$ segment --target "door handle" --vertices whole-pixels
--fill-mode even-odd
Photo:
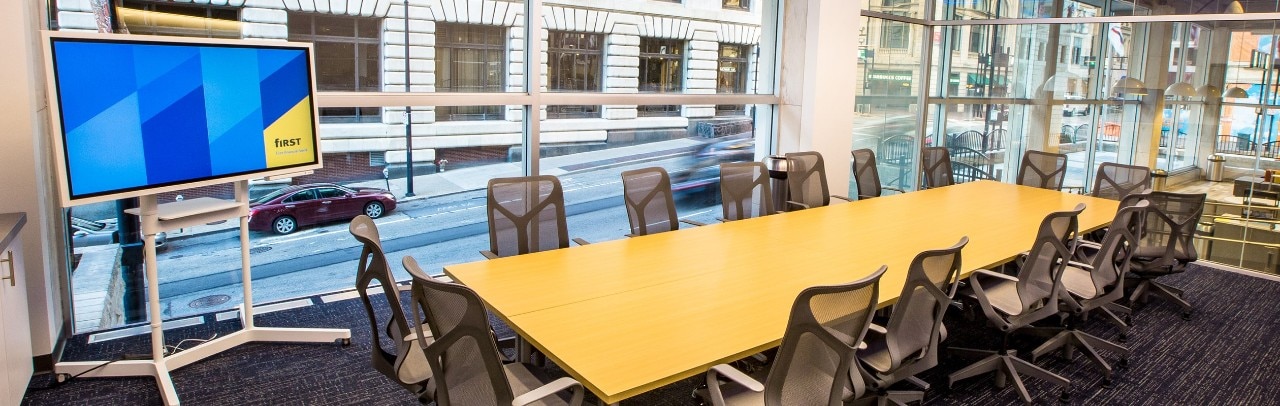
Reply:
[[[332,203],[332,201],[331,201],[325,200],[327,201],[323,201],[322,204],[326,204],[327,205]]]
[[[297,206],[293,205],[286,205],[285,208],[294,208]]]
[[[0,278],[0,280],[8,280],[11,287],[16,286],[15,267],[13,257],[13,253],[11,250],[6,252],[5,258],[0,258],[0,263],[7,263],[9,270],[9,275],[6,277]]]

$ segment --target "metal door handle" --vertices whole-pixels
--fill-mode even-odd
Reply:
[[[322,204],[331,204],[331,201],[325,200],[327,201],[323,201]]]
[[[293,205],[286,205],[285,208],[294,208],[297,206]]]
[[[9,275],[6,277],[0,278],[0,280],[8,280],[11,287],[16,285],[15,269],[13,257],[13,253],[11,250],[6,252],[5,258],[0,258],[0,263],[8,263],[9,271]]]

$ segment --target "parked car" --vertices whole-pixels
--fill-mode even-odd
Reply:
[[[268,231],[280,234],[290,234],[299,227],[333,221],[346,221],[363,214],[373,218],[378,218],[395,209],[396,201],[391,192],[379,188],[347,187],[334,184],[320,183],[289,186],[270,193],[252,201],[250,205],[249,229],[256,231]]]
[[[117,228],[117,219],[92,220],[71,216],[72,243],[73,247],[81,247],[110,244],[115,244],[119,242],[119,238],[116,234]],[[167,235],[162,231],[156,235],[156,250],[163,250],[166,246]]]

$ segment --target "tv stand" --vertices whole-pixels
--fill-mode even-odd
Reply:
[[[54,366],[59,380],[69,375],[83,374],[88,377],[152,376],[156,378],[162,399],[167,406],[181,404],[169,372],[248,342],[284,342],[329,343],[340,340],[343,345],[350,345],[350,331],[346,329],[292,328],[259,327],[254,325],[248,231],[249,200],[247,179],[234,183],[236,199],[232,201],[209,198],[200,198],[177,202],[157,204],[155,195],[140,196],[140,207],[126,211],[140,216],[144,247],[152,352],[150,360],[92,361],[60,362]],[[243,329],[171,355],[165,353],[156,262],[155,236],[162,231],[239,217],[240,225],[241,261],[244,300],[238,311]]]

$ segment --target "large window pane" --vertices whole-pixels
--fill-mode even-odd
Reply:
[[[859,76],[861,85],[857,91],[857,118],[854,125],[853,149],[870,148],[877,154],[878,172],[884,186],[908,190],[914,190],[918,175],[916,160],[922,139],[930,134],[921,131],[919,99],[923,84],[921,67],[924,55],[921,49],[892,46],[886,47],[884,37],[889,27],[895,27],[892,35],[903,35],[902,42],[909,42],[922,31],[919,26],[867,17],[864,22],[866,37],[859,38],[859,62],[854,73]]]

